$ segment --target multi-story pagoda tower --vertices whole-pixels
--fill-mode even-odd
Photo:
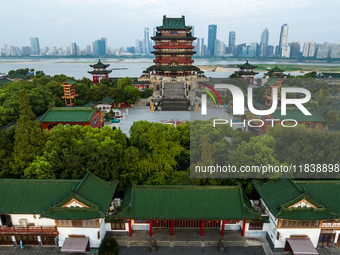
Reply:
[[[245,64],[241,65],[237,65],[240,69],[239,73],[238,71],[238,76],[241,78],[246,78],[247,81],[249,85],[253,85],[254,83],[254,76],[259,73],[252,70],[258,67],[250,64],[249,65],[248,59]]]
[[[74,104],[73,100],[76,101],[77,94],[75,94],[75,86],[76,82],[72,80],[67,80],[67,81],[61,84],[61,87],[62,85],[64,92],[64,96],[61,98],[65,99],[65,105],[68,106],[73,106]]]
[[[107,67],[111,65],[109,64],[104,64],[99,60],[97,64],[93,65],[91,65],[89,66],[95,69],[92,71],[88,71],[88,73],[92,74],[93,80],[93,84],[99,83],[101,79],[103,79],[108,78],[108,74],[112,72],[112,70],[106,70]]]
[[[156,80],[168,82],[171,81],[186,81],[188,76],[193,77],[193,76],[198,78],[203,76],[203,72],[197,67],[192,65],[193,62],[192,57],[196,52],[193,51],[194,47],[192,43],[197,38],[192,36],[191,31],[192,27],[185,25],[185,17],[177,18],[167,18],[164,14],[163,19],[163,25],[157,27],[157,31],[155,36],[150,38],[155,41],[154,50],[152,53],[156,56],[153,61],[156,65],[151,66],[145,70],[140,78],[152,79],[152,75]]]

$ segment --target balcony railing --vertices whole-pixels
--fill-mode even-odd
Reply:
[[[24,227],[15,226],[11,227],[0,227],[0,234],[58,234],[58,232],[57,227],[44,227],[40,226],[34,227],[28,226],[30,227]]]
[[[155,49],[194,49],[195,47],[191,45],[190,46],[186,45],[166,45],[162,44],[164,45],[156,45],[152,47]]]

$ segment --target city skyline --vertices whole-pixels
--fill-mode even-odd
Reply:
[[[151,29],[159,24],[164,14],[170,17],[179,17],[184,14],[188,23],[195,26],[195,36],[208,40],[206,31],[210,24],[218,25],[217,38],[224,42],[228,42],[229,31],[235,31],[237,35],[236,44],[249,43],[256,41],[263,28],[267,27],[271,34],[268,45],[278,45],[281,24],[289,23],[289,41],[298,41],[303,42],[308,41],[336,43],[340,43],[340,37],[334,32],[339,29],[336,10],[340,3],[333,1],[325,1],[329,4],[324,4],[315,9],[316,1],[301,1],[297,2],[289,0],[283,5],[278,6],[266,0],[260,2],[251,0],[244,1],[242,5],[228,1],[214,1],[207,3],[199,0],[188,2],[174,1],[170,3],[162,1],[108,1],[96,4],[91,1],[84,0],[81,5],[76,0],[61,0],[52,12],[47,3],[40,0],[34,0],[34,4],[18,0],[12,2],[8,1],[1,6],[5,9],[19,9],[15,13],[9,12],[4,12],[3,19],[8,24],[3,27],[3,35],[0,39],[0,45],[30,46],[29,37],[39,37],[41,48],[48,46],[64,47],[75,41],[80,48],[84,48],[97,38],[106,37],[109,42],[108,46],[114,48],[133,46],[136,38],[143,38],[143,30],[146,26]],[[100,26],[98,22],[98,16],[100,16]],[[92,15],[99,12],[101,15]],[[73,12],[77,7],[77,13]],[[40,6],[34,9],[33,6]]]

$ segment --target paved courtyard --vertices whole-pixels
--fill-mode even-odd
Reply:
[[[213,117],[232,119],[232,116],[226,113],[226,107],[212,108],[207,107],[207,115],[201,115],[201,112],[187,111],[157,111],[151,112],[149,107],[139,107],[137,108],[122,108],[121,110],[123,117],[119,123],[105,123],[105,125],[120,127],[123,132],[129,136],[129,132],[130,128],[134,121],[145,120],[151,122],[158,122],[162,123],[173,122],[181,122],[190,121],[198,119],[203,120],[207,120]]]

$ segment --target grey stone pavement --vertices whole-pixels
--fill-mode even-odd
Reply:
[[[151,122],[158,122],[163,123],[171,121],[178,121],[182,122],[187,121],[191,121],[197,119],[203,120],[207,120],[213,117],[226,118],[229,120],[233,116],[226,113],[226,108],[224,107],[213,108],[209,107],[207,109],[207,115],[201,115],[200,111],[196,112],[192,111],[157,111],[151,112],[149,107],[135,107],[133,108],[122,108],[121,111],[123,116],[125,115],[125,120],[123,117],[120,122],[121,123],[105,123],[105,125],[111,126],[120,127],[123,132],[129,136],[129,132],[130,128],[134,121],[145,120]]]

